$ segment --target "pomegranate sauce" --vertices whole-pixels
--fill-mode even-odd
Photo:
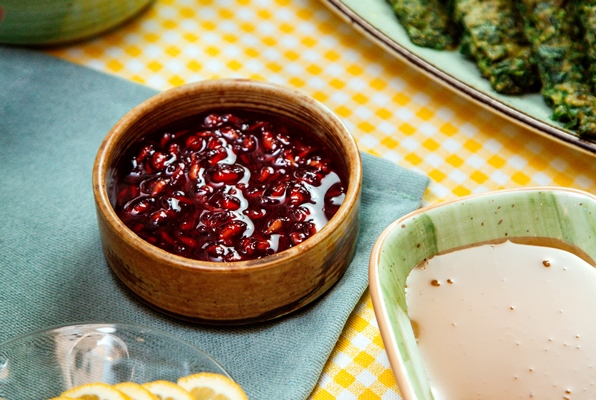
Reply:
[[[284,250],[299,244],[319,231],[337,211],[345,196],[347,186],[346,173],[336,153],[313,133],[289,119],[271,115],[234,111],[206,113],[146,136],[128,151],[118,166],[118,175],[115,185],[115,210],[120,219],[141,238],[169,252],[189,258],[210,261],[237,261],[261,258]]]

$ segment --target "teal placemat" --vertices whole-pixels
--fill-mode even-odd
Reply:
[[[47,56],[39,52],[0,46],[0,342],[20,334],[58,324],[85,321],[116,322],[142,325],[167,331],[199,347],[215,357],[244,388],[252,400],[302,400],[310,394],[350,314],[368,285],[367,270],[370,251],[377,236],[390,222],[420,206],[420,200],[428,184],[428,178],[375,157],[363,153],[362,225],[356,256],[342,279],[325,295],[303,310],[273,322],[238,328],[211,328],[187,324],[165,317],[142,304],[114,278],[106,264],[100,248],[91,183],[91,171],[97,149],[110,128],[130,109],[157,92],[153,89]]]

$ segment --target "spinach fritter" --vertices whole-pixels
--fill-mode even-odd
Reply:
[[[596,91],[596,0],[575,1],[575,11],[582,28],[584,40],[586,47],[586,53],[589,64],[588,68],[593,90]]]
[[[456,44],[456,33],[455,28],[443,3],[438,0],[386,0],[391,4],[394,11],[399,20],[405,29],[411,41],[418,46],[427,47],[440,50],[445,49],[454,48]]]
[[[590,86],[587,82],[584,59],[585,50],[581,41],[579,28],[573,14],[564,1],[551,0],[547,1],[531,0],[522,0],[517,3],[524,20],[524,29],[526,36],[531,42],[533,53],[536,58],[542,83],[542,94],[545,100],[553,109],[553,119],[566,123],[566,127],[577,130],[580,137],[596,137],[596,97],[592,96]]]
[[[552,119],[563,123],[565,127],[576,131],[581,138],[596,139],[596,0],[387,0],[414,44],[435,49],[452,49],[459,44],[460,53],[474,60],[483,76],[488,79],[496,92],[507,94],[519,94],[532,92],[541,87],[541,93],[545,101],[553,110]]]
[[[515,17],[516,9],[512,0],[453,0],[453,11],[455,21],[460,25],[462,32],[460,50],[463,54],[473,59],[476,63],[483,76],[489,80],[493,89],[499,93],[510,94],[517,94],[529,92],[536,90],[540,87],[540,82],[535,64],[532,62],[530,46],[523,33],[522,27]]]

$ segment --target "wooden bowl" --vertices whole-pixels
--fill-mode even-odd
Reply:
[[[339,118],[318,102],[298,91],[268,83],[238,79],[222,79],[198,82],[168,90],[145,101],[126,114],[110,131],[98,151],[93,170],[93,187],[102,246],[108,264],[120,280],[137,295],[155,308],[178,318],[205,324],[243,324],[269,320],[294,311],[310,303],[328,290],[344,273],[354,254],[358,231],[362,170],[359,152],[354,140]],[[173,254],[152,245],[138,236],[121,221],[114,210],[110,192],[115,179],[116,165],[127,149],[146,134],[186,118],[212,109],[233,108],[262,113],[272,113],[289,118],[313,131],[342,158],[348,178],[348,186],[345,198],[337,212],[322,229],[303,242],[284,251],[255,260],[228,262],[199,261]]]

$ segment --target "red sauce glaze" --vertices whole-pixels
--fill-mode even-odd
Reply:
[[[119,165],[115,189],[115,210],[123,222],[143,239],[169,252],[198,260],[217,261],[237,261],[261,258],[287,249],[304,241],[320,230],[337,211],[345,196],[347,185],[346,174],[337,155],[317,136],[289,119],[263,114],[247,113],[240,110],[228,112],[211,112],[149,135],[130,150]]]

